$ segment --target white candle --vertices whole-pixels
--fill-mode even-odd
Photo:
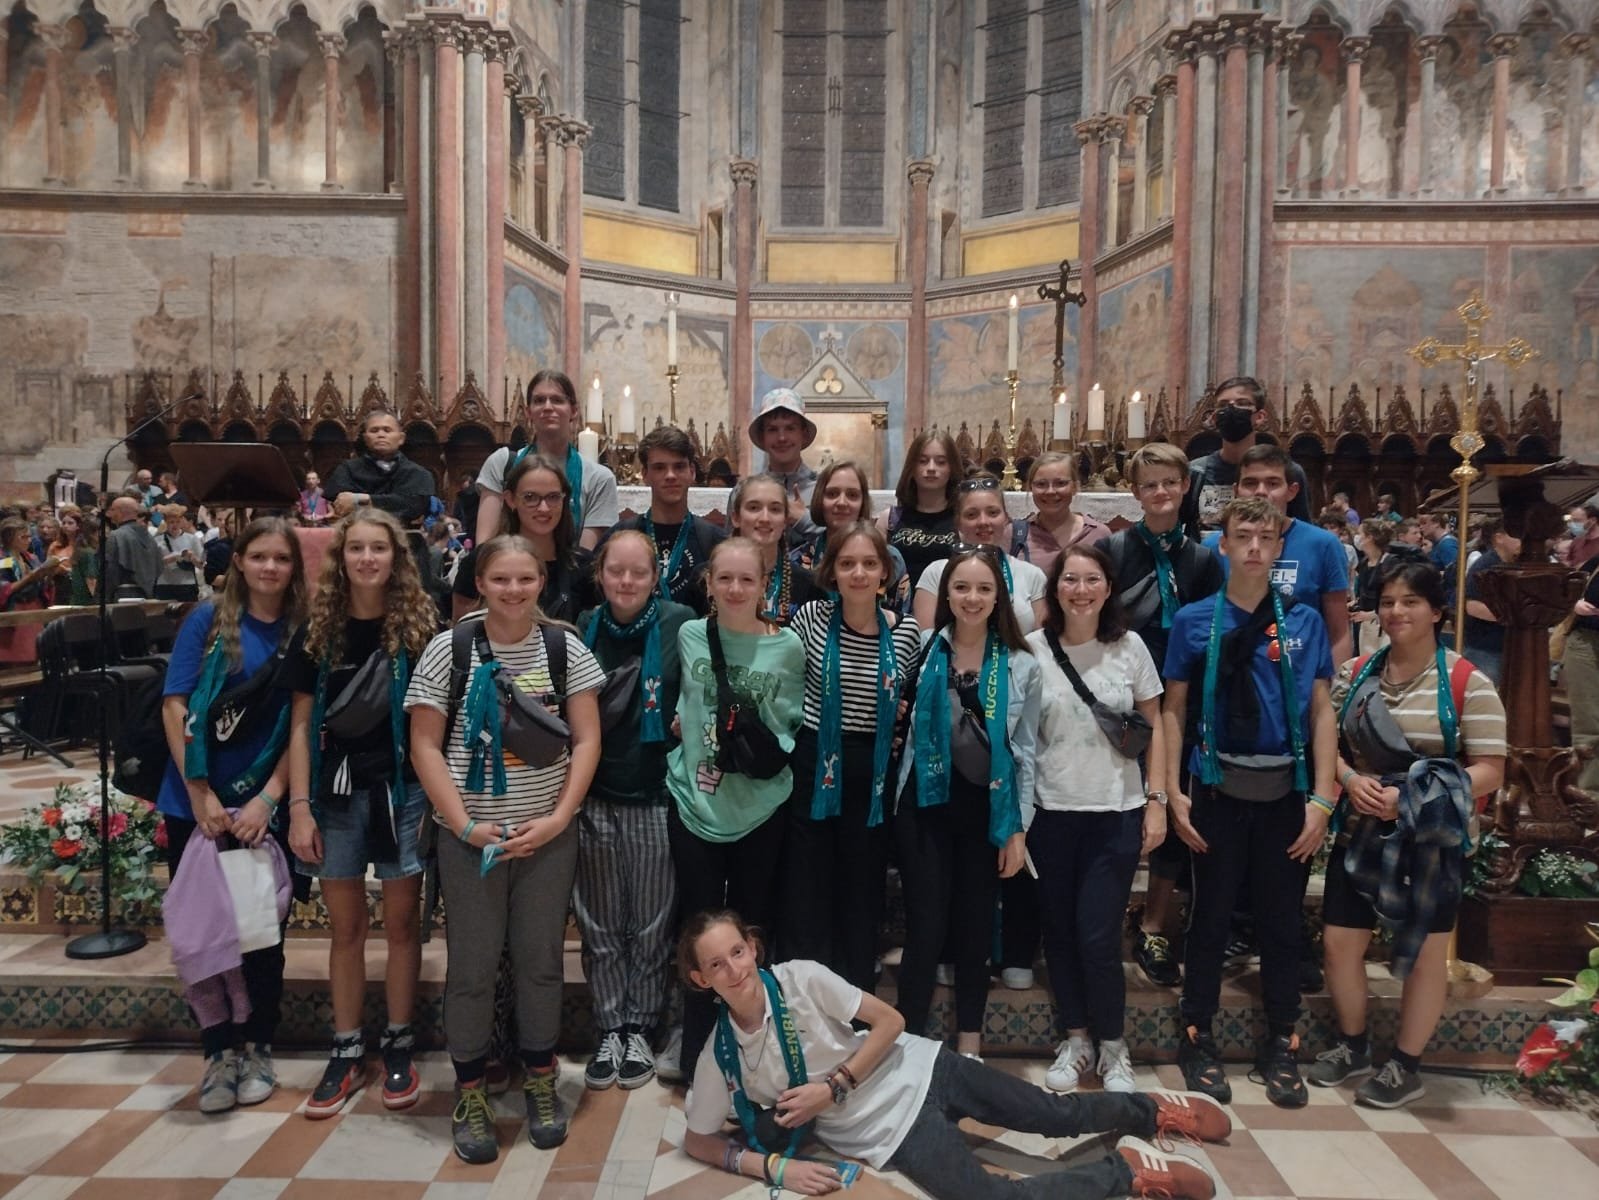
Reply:
[[[590,424],[603,424],[603,394],[599,377],[596,375],[593,380],[587,406],[586,421]]]
[[[1105,394],[1097,382],[1090,391],[1088,399],[1087,422],[1089,431],[1102,433],[1105,428]]]
[[[599,434],[592,429],[586,427],[578,433],[577,442],[579,454],[584,461],[592,463],[599,463]]]
[[[1007,361],[1007,371],[1016,371],[1018,367],[1018,349],[1019,300],[1017,294],[1013,293],[1009,299]]]
[[[1131,439],[1143,439],[1147,436],[1146,415],[1146,403],[1141,398],[1141,393],[1135,391],[1128,407],[1127,437]]]
[[[624,386],[617,428],[618,433],[635,433],[637,428],[635,403],[631,393],[631,386]]]
[[[666,295],[667,313],[667,362],[669,367],[678,365],[677,315],[678,295],[669,291]]]
[[[1058,440],[1069,440],[1071,436],[1071,430],[1072,408],[1067,398],[1067,393],[1064,389],[1058,396],[1053,409],[1053,415],[1052,438]]]

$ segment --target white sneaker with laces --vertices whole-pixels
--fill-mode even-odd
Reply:
[[[1001,980],[1005,987],[1012,990],[1024,990],[1032,988],[1035,982],[1035,975],[1033,969],[1011,967],[1002,969]]]
[[[1131,1093],[1137,1091],[1134,1073],[1125,1039],[1115,1039],[1100,1042],[1097,1069],[1104,1091],[1110,1093]]]
[[[208,1058],[199,1091],[198,1108],[202,1113],[213,1114],[229,1111],[237,1105],[239,1076],[238,1060],[230,1049]]]
[[[681,1064],[683,1033],[681,1025],[674,1025],[670,1030],[665,1044],[655,1060],[655,1076],[665,1082],[672,1083],[682,1082],[687,1076]]]
[[[237,1098],[239,1105],[254,1105],[265,1101],[275,1092],[277,1083],[270,1047],[258,1044],[250,1044],[239,1060]]]
[[[1092,1043],[1087,1038],[1073,1035],[1060,1044],[1054,1063],[1046,1070],[1045,1085],[1052,1090],[1060,1092],[1069,1092],[1076,1089],[1082,1076],[1092,1069],[1095,1061]]]

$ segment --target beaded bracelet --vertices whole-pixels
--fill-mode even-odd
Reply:
[[[479,822],[470,818],[469,821],[458,836],[459,840],[464,843],[470,844],[470,839],[473,831]]]

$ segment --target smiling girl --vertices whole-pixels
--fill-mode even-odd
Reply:
[[[1007,544],[1009,518],[999,480],[991,475],[978,475],[958,483],[955,516],[959,542],[968,545],[1001,547]],[[1006,554],[1000,560],[1005,588],[1021,633],[1025,635],[1042,623],[1045,615],[1045,576],[1042,570],[1030,563]],[[930,564],[918,579],[914,600],[914,611],[919,625],[925,629],[931,626],[946,560],[939,560]]]
[[[789,554],[792,563],[804,570],[814,572],[825,556],[830,537],[835,540],[854,524],[871,520],[872,502],[866,475],[857,463],[845,460],[830,463],[818,474],[810,506],[811,521],[820,528],[817,533],[792,549]],[[906,580],[905,563],[899,552],[885,546],[888,576],[880,591],[886,603],[898,608],[902,603]]]
[[[1072,505],[1078,490],[1077,461],[1073,455],[1053,451],[1043,453],[1032,463],[1027,476],[1027,485],[1037,511],[1017,526],[1011,552],[1048,573],[1062,552],[1080,543],[1095,544],[1110,536],[1111,529],[1090,515],[1073,512]]]
[[[961,470],[961,458],[953,437],[948,431],[929,430],[916,437],[909,446],[895,490],[896,503],[885,516],[889,545],[902,556],[912,588],[932,562],[946,559],[957,541],[954,510]],[[908,610],[911,596],[905,597],[904,605]]]
[[[787,555],[788,495],[782,482],[773,475],[758,474],[745,477],[733,491],[730,503],[730,520],[734,534],[745,538],[755,546],[760,555],[761,575],[760,611],[780,625],[786,625],[800,605],[820,595],[809,572],[795,567]]]

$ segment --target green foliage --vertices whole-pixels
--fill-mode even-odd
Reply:
[[[35,886],[53,872],[56,886],[70,893],[81,893],[98,884],[102,867],[99,836],[100,806],[97,789],[59,785],[51,801],[26,810],[21,820],[0,828],[0,863],[21,865]],[[155,901],[160,895],[151,871],[166,840],[163,820],[152,803],[114,791],[110,791],[109,844],[113,881],[113,911],[126,915]]]

